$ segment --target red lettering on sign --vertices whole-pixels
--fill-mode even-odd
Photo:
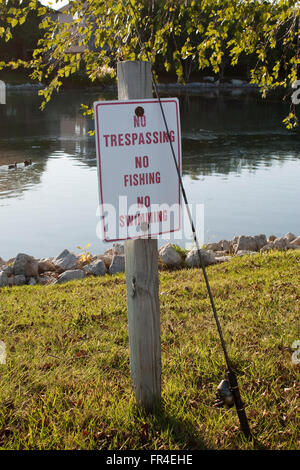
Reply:
[[[117,136],[114,134],[112,134],[111,137],[111,146],[117,146]]]
[[[148,168],[149,166],[149,160],[148,156],[143,156],[143,160],[142,157],[135,157],[135,168],[143,168],[141,167]]]
[[[155,184],[160,184],[161,180],[161,177],[160,172],[152,172],[148,173],[143,173],[125,174],[124,177],[124,187],[133,186]]]
[[[140,196],[142,197],[137,197],[137,204],[139,208],[144,206],[148,208],[149,206],[150,208],[150,197],[148,196],[144,196],[146,197]]]
[[[127,145],[127,146],[131,144],[130,135],[131,134],[127,133],[125,135],[125,145]]]
[[[146,144],[151,144],[151,132],[146,132]]]
[[[142,168],[142,158],[140,157],[135,157],[135,168]]]
[[[175,141],[175,134],[172,129],[169,134],[165,131],[161,131],[147,132],[145,133],[141,132],[137,133],[115,134],[107,134],[103,135],[105,142],[106,147],[112,146],[111,147],[135,145],[156,144],[162,144]]]
[[[141,116],[136,116],[135,114],[134,119],[134,125],[135,129],[137,127],[146,127],[146,119],[145,115]]]
[[[124,145],[123,142],[123,134],[118,134],[118,144],[119,146],[123,146]]]
[[[132,145],[135,145],[135,142],[138,138],[138,134],[134,133],[132,135]]]

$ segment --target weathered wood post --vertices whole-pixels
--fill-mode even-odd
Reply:
[[[126,279],[127,293],[128,319],[130,354],[130,365],[135,397],[138,405],[149,411],[153,411],[160,401],[161,393],[161,357],[160,324],[157,239],[148,239],[126,240],[125,245]],[[152,85],[151,66],[149,62],[133,61],[125,61],[117,64],[118,86],[118,100],[152,98]]]

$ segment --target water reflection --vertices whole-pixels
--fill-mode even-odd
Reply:
[[[88,165],[95,164],[95,157],[94,138],[88,136],[88,131],[93,129],[93,121],[82,116],[77,95],[71,93],[63,94],[51,103],[44,112],[39,110],[40,100],[35,91],[24,91],[20,92],[8,92],[7,104],[0,107],[0,199],[4,199],[19,196],[24,192],[41,182],[41,177],[47,167],[47,160],[55,156],[55,152],[63,151],[71,156],[74,155]],[[33,164],[29,167],[24,167],[24,160],[32,159]],[[13,164],[17,165],[16,169],[8,169]],[[89,156],[94,157],[89,160]]]
[[[288,106],[283,104],[278,97],[264,101],[256,93],[244,95],[243,100],[224,94],[217,99],[210,99],[206,96],[197,97],[193,96],[182,97],[181,104],[183,144],[183,152],[184,158],[183,173],[189,175],[194,178],[200,175],[211,175],[218,174],[222,175],[239,174],[243,168],[252,172],[262,166],[269,167],[279,161],[285,161],[289,159],[299,159],[300,153],[300,142],[299,133],[288,131],[284,128],[282,121],[289,111]]]
[[[300,140],[298,133],[285,130],[281,122],[288,112],[288,104],[284,105],[278,97],[263,101],[255,90],[251,92],[239,89],[223,92],[208,89],[200,94],[184,95],[179,96],[181,113],[184,164],[183,173],[194,177],[198,175],[238,173],[243,167],[252,170],[262,165],[271,166],[273,161],[284,160],[287,152],[290,158],[299,158]],[[115,93],[84,92],[70,91],[62,93],[53,99],[44,112],[39,111],[40,99],[35,92],[9,92],[7,106],[0,106],[0,167],[30,158],[39,163],[48,159],[55,151],[60,150],[79,159],[84,165],[96,166],[94,138],[89,136],[89,131],[93,129],[93,120],[83,116],[80,110],[80,103],[91,104],[96,100],[116,98]],[[45,166],[40,164],[36,169],[44,170]],[[15,177],[10,175],[6,178],[11,181]],[[19,180],[19,173],[14,176]]]
[[[183,143],[183,172],[187,193],[191,202],[205,204],[206,240],[229,237],[238,233],[267,232],[285,233],[289,230],[300,233],[298,178],[299,174],[300,140],[299,133],[286,131],[281,122],[289,111],[288,103],[284,104],[275,95],[267,101],[261,99],[256,91],[234,90],[222,92],[218,90],[206,90],[201,93],[179,94]],[[40,256],[54,255],[66,247],[72,249],[79,244],[83,245],[92,241],[98,248],[93,251],[101,252],[104,248],[95,236],[97,197],[97,179],[94,137],[89,136],[89,131],[93,129],[93,121],[88,117],[83,117],[80,108],[81,103],[91,105],[94,101],[104,99],[116,99],[116,92],[103,93],[98,91],[68,91],[61,93],[50,102],[43,113],[39,110],[40,100],[36,91],[29,91],[8,89],[6,105],[0,105],[0,236],[1,256],[9,258],[21,250]],[[32,158],[32,166],[24,167],[24,161]],[[264,201],[264,205],[257,205],[257,197]],[[22,225],[22,240],[17,222]],[[7,168],[17,162],[17,169]]]
[[[25,167],[24,164],[17,166],[17,168],[12,170],[8,170],[6,165],[4,166],[0,166],[0,206],[3,205],[2,202],[9,198],[13,198],[22,195],[24,191],[29,190],[34,186],[40,184],[41,180],[41,174],[45,171],[46,167],[46,161],[35,162],[32,166]]]
[[[184,159],[183,174],[195,178],[200,176],[217,174],[226,177],[231,174],[240,174],[241,170],[245,169],[250,172],[254,172],[259,168],[264,167],[269,168],[276,163],[281,162],[283,163],[288,160],[299,160],[300,156],[300,141],[296,140],[291,143],[291,137],[286,135],[280,136],[262,133],[263,135],[258,134],[248,135],[219,135],[205,141],[201,138],[200,142],[195,139],[183,139],[183,149]]]

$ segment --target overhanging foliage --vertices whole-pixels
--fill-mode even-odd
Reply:
[[[297,80],[300,60],[299,53],[299,2],[288,0],[263,1],[259,0],[205,0],[201,1],[181,0],[72,0],[67,9],[70,20],[60,19],[36,0],[1,0],[0,5],[1,22],[0,35],[3,41],[10,41],[14,28],[24,23],[33,9],[40,18],[39,26],[43,34],[31,60],[27,61],[18,60],[0,64],[15,68],[22,66],[30,69],[32,78],[48,84],[41,92],[44,99],[43,106],[49,101],[54,90],[58,90],[65,79],[79,70],[83,71],[91,81],[95,80],[119,60],[150,60],[154,66],[162,63],[166,71],[175,70],[179,80],[184,81],[192,65],[201,70],[209,68],[218,73],[225,59],[233,66],[237,65],[242,58],[249,57],[254,65],[250,71],[252,83],[259,84],[264,97],[268,90],[280,87],[287,88]],[[296,117],[292,111],[286,122],[288,127],[293,127],[296,123]],[[74,45],[83,48],[81,53],[70,53]]]

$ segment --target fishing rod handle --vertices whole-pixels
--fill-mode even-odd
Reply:
[[[239,388],[236,376],[233,370],[228,370],[227,375],[230,386],[234,399],[234,401],[237,412],[239,418],[241,429],[246,438],[248,439],[252,437],[247,417],[241,397]]]

